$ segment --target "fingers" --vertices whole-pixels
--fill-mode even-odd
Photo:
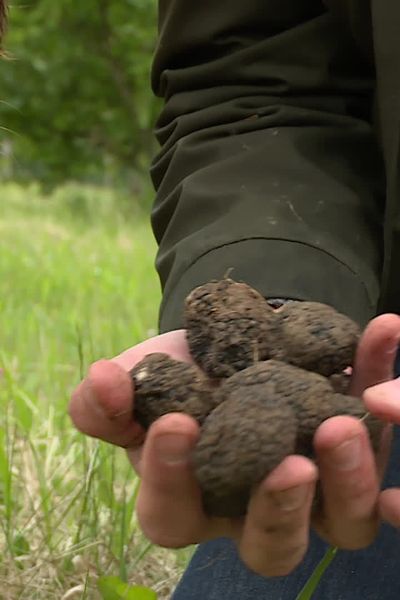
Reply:
[[[373,319],[366,328],[361,338],[355,359],[354,372],[352,384],[352,395],[360,397],[363,391],[370,386],[392,379],[394,370],[394,365],[400,338],[400,316],[393,314],[386,314]]]
[[[362,422],[352,417],[343,416],[330,419],[324,422],[317,431],[314,442],[319,468],[324,501],[323,506],[323,516],[317,517],[316,526],[320,533],[332,544],[345,549],[357,549],[369,545],[376,536],[379,522],[376,508],[379,491],[379,480],[374,457],[369,441],[368,433]]]
[[[184,329],[169,332],[149,339],[123,352],[112,360],[122,366],[125,370],[129,370],[148,354],[158,352],[164,353],[168,354],[171,358],[185,362],[194,362],[190,355],[186,339],[186,333]]]
[[[114,444],[126,447],[139,445],[143,438],[143,429],[133,421],[133,385],[127,372],[118,364],[105,360],[100,360],[91,366],[87,377],[78,387],[73,394],[69,406],[69,414],[77,429],[86,434]]]
[[[69,407],[69,414],[76,427],[81,431],[86,434],[123,447],[136,447],[143,439],[144,431],[133,421],[133,385],[127,372],[138,362],[148,354],[156,352],[164,352],[178,360],[191,361],[188,349],[184,330],[179,330],[149,339],[128,350],[111,360],[101,360],[95,363],[90,367],[88,375],[81,383],[73,393]]]
[[[317,475],[317,469],[312,462],[302,456],[289,456],[281,464],[254,493],[250,502],[248,512],[239,546],[239,550],[243,560],[248,567],[257,573],[264,576],[277,576],[286,575],[300,563],[307,549],[310,523],[310,513]]]
[[[388,489],[382,492],[379,501],[379,506],[380,512],[382,519],[392,525],[393,527],[398,528],[400,527],[400,489],[392,488],[393,489]]]
[[[363,397],[364,402],[368,411],[375,416],[383,420],[393,423],[400,424],[400,378],[399,378],[369,388],[364,392]]]
[[[200,491],[191,469],[190,462],[191,453],[199,435],[199,427],[193,419],[183,414],[175,413],[163,416],[153,424],[149,430],[143,450],[140,467],[142,481],[137,502],[137,514],[143,532],[155,544],[170,548],[182,547],[206,539],[209,532],[211,520],[206,517],[202,508]]]

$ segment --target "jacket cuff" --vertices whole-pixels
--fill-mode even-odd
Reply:
[[[169,287],[169,293],[164,296],[160,312],[160,332],[182,328],[183,324],[183,310],[185,297],[195,287],[214,279],[221,279],[228,273],[233,280],[245,282],[257,290],[266,298],[284,298],[322,302],[330,305],[340,312],[348,316],[363,326],[375,315],[378,298],[374,290],[369,289],[359,274],[352,271],[350,267],[325,251],[303,243],[272,239],[251,239],[234,242],[212,249],[193,262],[174,285]]]

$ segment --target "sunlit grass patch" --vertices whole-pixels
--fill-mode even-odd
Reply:
[[[160,291],[154,265],[155,247],[147,216],[136,206],[135,199],[123,198],[109,190],[69,186],[46,198],[34,187],[24,189],[14,185],[0,188],[0,517],[0,599],[97,598],[96,583],[98,576],[109,574],[139,585],[151,585],[160,598],[168,598],[189,552],[175,553],[151,548],[139,531],[134,510],[138,483],[122,451],[84,437],[73,429],[66,412],[69,395],[90,363],[101,357],[113,355],[156,332]]]

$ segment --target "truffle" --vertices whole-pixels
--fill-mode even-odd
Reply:
[[[291,409],[283,403],[278,406],[271,402],[265,402],[264,394],[260,397],[258,387],[252,387],[248,393],[244,403],[241,397],[226,400],[215,409],[206,419],[202,427],[201,435],[193,454],[193,463],[196,476],[201,488],[205,512],[209,515],[224,517],[240,517],[245,514],[252,489],[260,482],[288,455],[294,452],[296,433],[296,419]]]
[[[255,387],[258,391],[258,396],[269,403],[273,400],[277,406],[286,405],[291,407],[297,419],[296,453],[300,453],[307,456],[313,456],[313,438],[316,430],[322,422],[331,417],[346,414],[361,418],[367,413],[361,399],[336,393],[328,379],[318,374],[275,360],[269,360],[257,364],[234,375],[222,383],[218,393],[221,397],[221,401],[228,397],[242,402],[243,410],[245,410],[248,391]],[[373,443],[376,442],[376,419],[369,417],[366,421]]]
[[[229,397],[241,399],[243,408],[245,409],[247,393],[254,386],[260,389],[260,396],[263,385],[264,390],[273,389],[275,401],[277,407],[283,404],[289,404],[297,418],[296,452],[300,452],[310,456],[312,452],[312,439],[315,431],[319,425],[326,418],[327,397],[333,394],[332,387],[327,379],[317,374],[274,360],[269,360],[257,364],[236,374],[227,380],[223,382],[219,391],[221,398]]]
[[[205,417],[216,405],[217,400],[214,388],[209,380],[196,366],[175,360],[162,353],[154,353],[148,355],[133,368],[130,372],[134,385],[134,416],[138,423],[146,429],[158,418],[165,414],[172,412],[182,412],[191,416],[201,424]]]
[[[340,393],[345,395],[350,393],[351,383],[351,377],[350,373],[344,372],[340,373],[334,374],[329,377],[329,380],[335,392]]]
[[[349,395],[351,377],[345,371],[353,362],[360,334],[358,326],[347,317],[336,312],[332,307],[318,303],[291,301],[275,311],[260,294],[245,284],[225,279],[208,283],[193,290],[186,301],[184,318],[189,349],[195,364],[184,363],[159,353],[148,355],[130,371],[134,385],[134,416],[146,430],[158,417],[171,412],[183,412],[195,418],[201,426],[200,436],[192,455],[194,471],[200,486],[205,510],[210,516],[231,518],[245,515],[252,490],[287,456],[295,452],[313,458],[313,435],[322,422],[333,416],[348,415],[363,419],[368,429],[374,449],[378,449],[383,424],[366,413],[362,400]]]
[[[221,378],[228,377],[234,373],[270,356],[272,347],[275,343],[278,321],[277,312],[273,310],[259,293],[245,284],[235,282],[229,279],[207,283],[193,290],[186,300],[184,318],[190,352],[196,363],[212,378]]]
[[[359,326],[346,316],[339,313],[333,308],[324,304],[313,302],[304,302],[290,301],[277,311],[280,317],[280,325],[279,342],[273,349],[271,357],[320,374],[325,376],[340,373],[347,367],[352,365],[360,334]]]

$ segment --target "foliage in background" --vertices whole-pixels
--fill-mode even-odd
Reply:
[[[6,0],[0,0],[0,50],[1,48],[2,40],[4,32],[6,25],[6,13],[7,9]]]
[[[132,187],[140,183],[137,173],[147,169],[149,158],[154,152],[155,144],[152,129],[159,107],[158,100],[153,97],[150,85],[150,65],[156,41],[156,0],[56,0],[13,0],[10,7],[8,33],[6,39],[8,59],[1,62],[0,75],[1,100],[0,105],[0,176],[4,179],[37,179],[51,186],[70,178],[105,184],[113,183],[117,180]]]

